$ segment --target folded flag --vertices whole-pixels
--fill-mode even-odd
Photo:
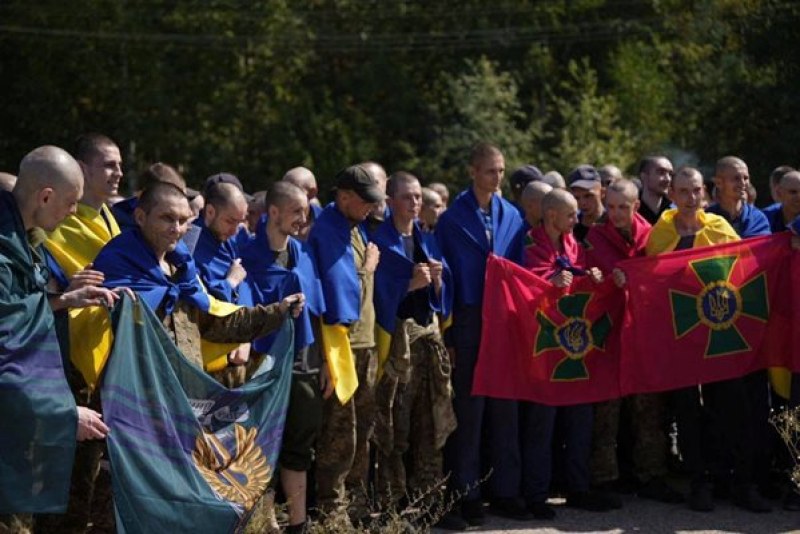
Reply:
[[[126,296],[114,311],[115,343],[106,367],[101,393],[105,421],[110,428],[108,441],[118,533],[175,532],[240,532],[272,479],[281,443],[290,386],[293,355],[293,321],[285,321],[273,346],[251,380],[233,391],[225,388],[192,364],[178,351],[151,310],[140,301],[134,302]]]

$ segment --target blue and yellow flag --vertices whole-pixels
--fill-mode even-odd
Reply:
[[[0,405],[2,409],[0,420],[0,514],[27,513],[63,513],[66,508],[76,440],[77,415],[73,397],[66,381],[53,316],[46,293],[47,274],[36,254],[43,254],[41,248],[32,253],[16,203],[10,193],[0,191],[0,344]]]
[[[440,314],[443,323],[447,323],[451,311],[453,298],[452,291],[452,278],[449,267],[444,259],[432,234],[421,231],[415,222],[413,236],[416,245],[421,253],[419,257],[411,259],[406,256],[402,238],[390,218],[377,229],[373,236],[373,242],[380,248],[380,260],[375,275],[374,298],[376,317],[376,337],[379,359],[379,373],[387,359],[400,305],[407,295],[415,263],[423,263],[432,259],[443,263],[442,289],[439,295],[430,287],[425,290],[429,312]],[[427,321],[423,318],[414,317],[423,326]]]
[[[167,314],[171,313],[180,299],[197,308],[212,315],[224,317],[237,310],[238,306],[215,298],[208,294],[200,280],[192,257],[185,245],[180,241],[174,250],[166,255],[166,260],[176,269],[174,277],[168,277],[161,269],[153,251],[146,243],[139,228],[126,231],[110,241],[95,259],[94,268],[104,273],[106,286],[112,288],[127,287],[133,290],[155,311],[162,307]],[[104,366],[108,351],[91,350],[72,354],[72,360],[91,386],[95,383]],[[240,344],[219,344],[201,340],[204,368],[210,372],[221,370],[227,365],[227,354]]]
[[[293,356],[293,321],[285,321],[271,350],[251,380],[239,388],[229,390],[191,364],[173,344],[148,306],[125,297],[114,311],[115,343],[105,371],[101,394],[105,422],[110,428],[108,443],[118,533],[148,533],[157,532],[184,533],[206,532],[221,533],[241,532],[256,504],[267,488],[273,475],[281,443],[290,387]]]
[[[320,214],[311,230],[308,242],[316,261],[326,307],[321,326],[323,349],[337,397],[343,403],[347,402],[354,394],[358,386],[354,358],[349,341],[349,326],[360,318],[361,298],[361,286],[356,272],[354,251],[351,242],[351,225],[334,204],[329,204]]]

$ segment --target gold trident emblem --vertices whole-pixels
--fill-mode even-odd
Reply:
[[[723,322],[730,312],[730,299],[729,301],[730,294],[727,289],[722,289],[708,295],[710,310],[712,317],[718,322]]]
[[[581,348],[583,344],[583,334],[585,329],[583,323],[575,321],[565,327],[565,336],[570,350],[574,353],[581,352]]]

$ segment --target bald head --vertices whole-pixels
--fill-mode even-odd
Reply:
[[[558,210],[565,207],[573,207],[577,208],[577,202],[574,196],[568,191],[560,189],[553,189],[542,198],[542,211],[545,213],[551,210]]]
[[[72,156],[63,149],[53,146],[43,146],[34,150],[24,157],[20,165],[19,176],[12,192],[18,204],[26,229],[40,227],[47,231],[53,231],[63,219],[76,211],[78,201],[83,193],[83,176],[80,166]]]
[[[562,175],[558,171],[552,170],[544,174],[542,181],[550,186],[555,189],[566,189],[566,183]]]
[[[540,201],[548,193],[553,190],[553,187],[543,182],[534,181],[528,183],[523,190],[521,198],[523,203],[527,201]]]
[[[442,201],[446,207],[449,201],[450,194],[448,189],[446,185],[440,182],[433,182],[428,185],[428,188],[438,193]]]
[[[205,197],[205,202],[206,206],[212,205],[218,210],[226,208],[230,206],[235,206],[246,211],[247,207],[247,202],[242,191],[235,184],[225,183],[216,183],[207,190]]]
[[[639,188],[631,181],[623,178],[613,182],[608,186],[607,195],[610,193],[618,194],[627,200],[631,202],[638,200],[639,192]]]
[[[24,157],[20,165],[18,179],[15,186],[15,192],[18,188],[22,192],[34,192],[46,187],[50,187],[57,190],[60,188],[82,186],[83,180],[82,172],[77,162],[69,153],[62,149],[54,146],[42,146],[32,151]]]
[[[718,175],[726,170],[730,169],[743,168],[747,169],[746,163],[741,159],[737,157],[733,156],[727,156],[720,159],[716,162],[715,171],[715,175]]]
[[[290,183],[304,190],[309,200],[316,197],[318,192],[318,186],[314,174],[307,168],[300,166],[291,169],[284,174],[282,181]]]
[[[526,221],[534,228],[540,225],[542,217],[542,199],[554,189],[544,182],[534,181],[528,183],[523,190],[521,194],[521,205],[525,214]]]
[[[15,185],[17,180],[16,176],[9,173],[0,172],[0,190],[8,191],[12,191]]]

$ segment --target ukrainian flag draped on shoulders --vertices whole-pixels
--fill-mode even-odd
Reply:
[[[0,405],[2,409],[0,420],[0,514],[27,513],[63,513],[66,509],[76,441],[77,415],[73,397],[66,380],[53,316],[46,292],[47,272],[42,265],[42,257],[35,261],[17,205],[11,193],[0,191],[0,318]]]
[[[693,246],[698,247],[731,242],[740,240],[739,236],[726,220],[719,215],[698,211],[698,222],[703,226],[695,236]],[[674,250],[680,239],[675,223],[675,218],[677,214],[677,209],[669,209],[663,213],[657,222],[653,227],[646,246],[646,255],[652,255]]]
[[[305,297],[305,305],[301,314],[295,321],[295,350],[299,351],[315,342],[311,320],[312,316],[320,318],[325,311],[325,303],[314,260],[308,247],[305,243],[290,237],[288,241],[288,253],[290,257],[290,270],[273,261],[274,253],[270,248],[264,226],[259,226],[255,237],[241,251],[242,264],[247,272],[247,277],[242,285],[241,295],[255,304],[268,304],[276,302],[294,293],[302,292]],[[252,345],[255,350],[263,353],[267,351],[274,341],[276,334],[272,334],[254,341]]]
[[[122,534],[179,533],[227,533],[242,532],[274,475],[281,444],[290,388],[294,337],[291,320],[285,321],[270,352],[248,382],[239,388],[228,389],[187,361],[170,339],[144,299],[135,302],[124,295],[114,311],[115,342],[102,383],[103,418],[111,430],[107,440],[118,532]]]
[[[46,243],[46,248],[57,265],[54,271],[61,284],[66,287],[71,277],[93,263],[100,251],[111,239],[120,234],[120,229],[115,218],[105,204],[98,210],[79,202],[76,214],[67,217],[49,237]],[[92,386],[97,377],[86,363],[104,361],[110,349],[113,339],[107,311],[101,307],[91,307],[68,310],[69,358],[85,377],[89,376],[87,383]]]
[[[358,386],[354,358],[348,336],[348,327],[360,318],[361,285],[356,271],[354,252],[351,242],[351,224],[332,202],[323,209],[313,226],[309,236],[308,243],[316,260],[326,308],[322,316],[321,332],[323,339],[323,347],[332,380],[334,384],[337,397],[343,404],[351,398]],[[366,243],[368,238],[362,233],[362,237]]]
[[[458,195],[453,202],[438,220],[435,233],[443,257],[447,259],[452,271],[454,287],[454,307],[471,306],[479,305],[482,301],[487,258],[490,253],[506,258],[516,263],[521,263],[523,222],[515,206],[497,195],[492,195],[491,206],[491,244],[488,238],[483,215],[471,187]]]
[[[227,302],[250,306],[251,302],[240,301],[240,296],[239,288],[234,288],[227,279],[227,273],[235,259],[239,258],[236,236],[225,241],[218,240],[205,224],[202,217],[198,217],[193,224],[201,229],[192,254],[200,276],[208,292],[216,298]]]
[[[412,278],[415,262],[406,256],[402,238],[390,217],[378,228],[373,236],[373,242],[380,248],[380,260],[375,275],[374,301],[376,314],[376,338],[381,368],[388,357],[391,341],[395,328],[398,307],[408,292],[409,284]],[[442,323],[446,323],[452,311],[453,291],[452,275],[449,266],[443,257],[433,234],[421,231],[416,221],[413,228],[413,237],[416,245],[420,248],[427,259],[432,259],[443,263],[443,271],[441,291],[439,295],[429,286],[429,301],[431,309],[442,317]]]
[[[106,288],[127,287],[137,292],[141,299],[156,313],[162,306],[166,314],[172,313],[178,301],[184,301],[203,312],[218,316],[226,316],[237,310],[238,306],[214,298],[207,293],[199,278],[194,261],[185,245],[180,241],[174,251],[167,253],[166,259],[175,269],[175,275],[169,278],[163,271],[151,247],[147,244],[138,228],[133,228],[122,233],[107,244],[95,260],[95,269],[104,273]],[[239,344],[219,344],[203,342],[203,359],[205,368],[210,371],[218,370],[227,365],[226,355]],[[90,384],[95,383],[107,359],[107,353],[99,359],[87,361],[79,355],[76,365]]]

